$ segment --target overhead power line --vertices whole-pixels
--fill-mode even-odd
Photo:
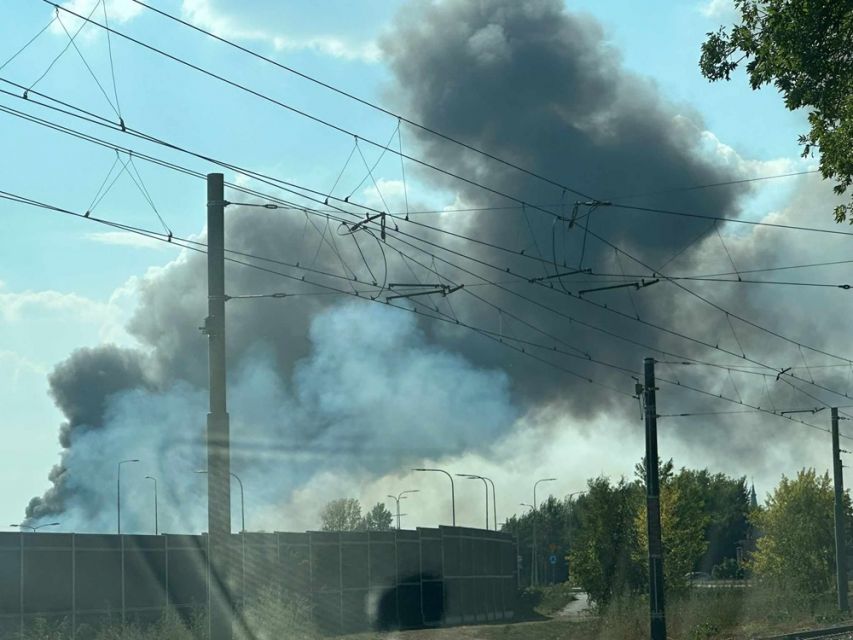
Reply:
[[[200,73],[314,122],[358,140],[362,141],[378,149],[389,152],[437,172],[508,200],[521,204],[525,201],[501,190],[481,183],[429,162],[402,152],[394,148],[358,134],[346,128],[324,119],[223,76],[156,47],[73,11],[51,0],[42,0],[46,3],[140,46]],[[559,218],[558,214],[544,208],[528,205],[532,209]],[[573,192],[582,197],[589,198],[582,193],[555,183],[555,185]],[[519,170],[527,172],[520,167],[514,166]]]
[[[142,139],[147,140],[210,162],[214,163],[265,183],[276,188],[283,189],[300,197],[309,199],[316,203],[327,202],[329,198],[320,201],[321,193],[316,191],[277,179],[227,163],[191,151],[181,147],[135,131],[127,128],[125,131]],[[60,111],[91,122],[117,130],[117,126],[105,118],[98,116],[94,116],[94,118],[89,118],[57,108],[52,105],[46,105],[43,103],[38,103],[43,106]],[[678,332],[667,330],[652,323],[643,322],[650,326],[659,329],[667,331],[673,334],[698,343],[708,347],[717,349],[735,356],[739,358],[741,354],[737,354],[699,340],[693,339]],[[415,239],[422,242],[426,242],[443,250],[448,251],[446,247],[429,242],[417,237],[406,234]],[[491,268],[500,269],[494,265],[475,259],[478,262]],[[304,193],[293,189],[300,189],[309,193],[317,194],[318,197],[308,196]],[[535,301],[531,301],[543,308],[553,311],[553,309]],[[468,259],[473,259],[471,256],[465,255],[452,251],[450,252]],[[338,211],[353,216],[353,212],[346,211],[338,207]],[[605,304],[600,307],[611,312],[615,312],[615,310],[608,308]],[[67,129],[51,124],[50,126],[58,130]],[[357,205],[361,208],[375,211],[377,210],[361,205]],[[28,114],[24,114],[27,119],[31,119],[38,120]],[[640,320],[626,314],[625,317],[634,320]],[[89,139],[92,137],[83,135],[82,139]],[[62,102],[70,108],[76,109],[77,108]],[[164,163],[160,162],[166,166],[174,163]],[[116,145],[107,145],[114,149]],[[650,347],[656,350],[661,351],[656,347]],[[662,352],[666,355],[673,355],[673,354]],[[591,303],[593,302],[583,299],[586,302]],[[769,367],[772,371],[776,368]],[[480,277],[478,273],[473,275]],[[55,100],[49,97],[46,97],[51,100]],[[840,356],[833,356],[842,359]],[[683,357],[681,356],[675,355],[675,357]],[[442,231],[440,228],[435,230]],[[15,94],[9,94],[17,97]],[[615,336],[621,338],[621,336]]]
[[[607,200],[614,201],[669,194],[728,186],[792,177],[821,173],[819,169],[806,170],[770,175],[724,181],[683,187],[679,187],[614,196],[607,198]]]
[[[493,331],[481,328],[453,319],[418,312],[412,309],[391,304],[371,295],[365,295],[366,291],[356,292],[339,289],[319,282],[306,280],[304,276],[296,276],[231,257],[226,257],[227,261],[306,284],[328,290],[329,292],[352,296],[390,306],[475,331],[512,349],[589,383],[601,386],[613,392],[632,397],[630,393],[598,381],[592,378],[530,353],[522,347],[510,343],[515,342],[536,346],[547,351],[555,351],[551,347],[506,336],[498,340]],[[201,242],[175,236],[169,236],[163,233],[92,216],[16,194],[0,190],[0,198],[85,220],[177,246],[199,253],[206,253],[206,244]],[[252,294],[227,296],[230,299],[259,298],[285,298],[300,294],[288,292],[278,292],[271,294]],[[225,248],[225,252],[250,259],[271,262],[293,266],[283,262]],[[602,361],[592,360],[583,356],[581,359],[632,374],[632,370]],[[323,275],[340,276],[320,271]],[[305,267],[295,267],[304,270],[313,271]],[[573,355],[565,352],[561,355]]]
[[[171,13],[139,0],[132,0],[137,4],[173,21],[262,61],[319,86],[413,127],[447,141],[549,184],[588,200],[593,198],[569,186],[495,155],[377,104],[292,67],[181,18]],[[682,187],[619,196],[613,199],[629,199],[639,197],[713,188],[818,173],[819,169],[814,169],[767,176],[763,176]],[[405,212],[410,215],[436,212],[430,211]],[[484,208],[467,210],[481,210],[500,209],[504,207]],[[562,202],[555,205],[535,205],[538,206],[560,206]]]
[[[853,236],[853,232],[843,231],[836,229],[823,229],[804,226],[756,221],[725,217],[651,207],[644,207],[613,202],[609,205],[608,209],[617,209],[664,215],[684,217],[707,220],[718,221],[736,224],[783,229],[807,232],[822,233],[834,235]]]
[[[398,120],[411,126],[447,141],[558,188],[572,193],[587,200],[591,197],[571,187],[481,149],[470,144],[387,109],[375,103],[360,97],[275,60],[184,20],[175,15],[159,9],[139,0],[132,0],[138,4],[167,18],[285,71]],[[398,155],[405,157],[400,151]]]
[[[588,382],[618,393],[632,397],[633,395],[561,366],[510,343],[514,338],[503,336],[501,340],[495,337],[494,332],[463,323],[457,319],[418,312],[412,309],[389,304],[374,298],[368,297],[320,283],[307,281],[304,277],[300,277],[270,269],[251,263],[232,258],[225,258],[231,262],[321,288],[344,295],[351,295],[415,313],[421,316],[439,320],[473,330],[527,356]],[[170,237],[165,234],[83,214],[4,191],[0,191],[0,198],[68,215],[141,235],[200,253],[206,253],[206,245],[200,242],[176,237]],[[782,418],[815,429],[826,431],[826,429],[799,419],[755,406],[676,381],[661,379],[659,380],[705,395],[748,407],[757,411]],[[309,293],[300,294],[279,292],[272,294],[252,294],[229,296],[233,299],[265,297],[274,298],[283,298],[295,295],[309,295]],[[630,374],[633,370],[601,361],[596,362]],[[528,342],[540,348],[547,348],[546,346]],[[242,254],[257,259],[261,258],[247,254]]]

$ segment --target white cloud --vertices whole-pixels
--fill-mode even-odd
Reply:
[[[32,339],[38,331],[46,331],[49,339],[42,342],[66,342],[60,339],[60,335],[70,339],[78,328],[88,334],[93,334],[98,340],[125,343],[132,342],[124,329],[126,311],[112,301],[101,302],[73,293],[65,293],[52,290],[11,292],[0,289],[0,320],[7,338],[19,333]]]
[[[359,43],[351,43],[335,36],[322,34],[304,37],[287,36],[276,34],[270,31],[241,24],[234,17],[216,11],[209,0],[182,0],[182,14],[186,20],[221,37],[236,40],[256,40],[270,45],[278,51],[298,51],[307,50],[341,59],[374,62],[379,60],[381,53],[375,42]]]
[[[165,243],[159,240],[138,234],[129,232],[115,231],[117,232],[99,232],[86,234],[85,238],[94,242],[108,245],[161,250],[166,247]]]
[[[721,21],[731,21],[738,15],[732,0],[706,0],[697,7],[699,11],[703,16]]]
[[[126,23],[140,14],[143,8],[131,0],[106,0],[105,6],[98,6],[102,0],[70,0],[61,4],[61,7],[81,16],[87,17],[91,16],[92,20],[103,23],[104,19],[104,9],[106,9],[107,20],[111,25]],[[62,25],[73,35],[76,30],[80,28],[83,22],[81,19],[60,10],[58,14],[62,22],[56,21],[51,26],[50,31],[56,35],[66,36]],[[100,30],[96,27],[89,25],[81,33],[81,37],[92,38]]]

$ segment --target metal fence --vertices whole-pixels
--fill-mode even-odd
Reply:
[[[237,604],[251,603],[271,588],[286,598],[298,599],[311,608],[315,622],[327,633],[345,633],[366,630],[448,625],[508,619],[514,616],[517,578],[516,544],[509,534],[458,527],[377,532],[246,533],[233,535],[231,549],[233,565],[230,588]],[[120,535],[0,532],[0,638],[15,638],[39,620],[64,621],[73,636],[84,629],[115,622],[157,620],[168,607],[185,614],[207,606],[207,535]]]

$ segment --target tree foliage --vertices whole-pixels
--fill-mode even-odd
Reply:
[[[365,516],[363,520],[363,528],[367,530],[376,531],[390,530],[392,528],[393,516],[390,510],[388,510],[384,503],[378,502]]]
[[[606,605],[613,597],[641,589],[643,584],[643,564],[638,562],[641,551],[636,525],[636,521],[642,504],[642,494],[637,483],[627,483],[624,479],[614,484],[604,477],[589,480],[586,494],[578,500],[578,513],[579,529],[576,533],[570,555],[570,564],[576,581],[597,605]]]
[[[832,587],[834,572],[834,492],[828,473],[820,476],[812,469],[798,471],[796,478],[790,479],[784,476],[764,507],[753,515],[755,523],[761,534],[751,564],[756,576],[787,590],[808,594],[820,593]]]
[[[743,61],[753,90],[771,83],[783,94],[787,109],[808,108],[810,131],[799,138],[805,157],[815,148],[820,150],[820,169],[824,178],[835,180],[834,192],[842,195],[853,182],[853,42],[853,0],[733,0],[740,15],[739,24],[710,33],[702,46],[700,69],[709,80],[729,79],[732,73]],[[850,217],[853,224],[853,201],[835,207],[835,217],[838,222]]]
[[[354,498],[340,498],[328,502],[324,507],[321,513],[321,529],[324,531],[356,531],[364,528],[360,503],[358,499]]]
[[[661,533],[664,552],[664,578],[667,589],[671,591],[683,590],[688,584],[685,576],[697,566],[708,548],[706,533],[710,518],[707,508],[705,487],[699,482],[697,473],[684,469],[677,474],[669,473],[661,477],[660,503]],[[636,561],[645,569],[643,577],[647,576],[646,553],[648,541],[646,509],[640,509],[636,521],[637,532],[640,554]]]

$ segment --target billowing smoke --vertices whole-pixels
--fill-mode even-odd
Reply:
[[[537,210],[541,207],[570,218],[576,200],[630,198],[632,204],[736,217],[746,186],[677,191],[680,187],[724,182],[744,176],[709,148],[699,117],[667,102],[651,83],[625,72],[597,22],[568,13],[558,0],[451,1],[407,6],[384,39],[383,50],[396,79],[388,95],[412,119],[577,189],[580,197],[420,131],[407,152],[532,204],[523,208],[412,216],[388,224],[385,244],[363,230],[350,232],[336,221],[300,212],[229,207],[226,245],[235,251],[285,260],[289,265],[240,258],[288,277],[229,263],[226,272],[229,295],[286,292],[286,298],[228,301],[228,358],[235,469],[252,480],[258,504],[281,503],[318,473],[342,469],[371,476],[401,470],[414,461],[478,451],[510,432],[518,416],[546,410],[569,413],[579,424],[607,414],[617,423],[637,408],[630,372],[639,372],[642,357],[668,352],[707,356],[709,350],[636,322],[635,318],[678,328],[732,351],[775,362],[792,349],[703,306],[685,292],[663,282],[644,289],[603,291],[577,297],[578,290],[627,281],[665,266],[683,272],[730,266],[713,226],[699,219],[651,217],[604,206],[577,205],[578,223],[571,226]],[[206,314],[205,257],[188,251],[177,260],[138,281],[139,306],[127,329],[141,344],[136,352],[106,346],[73,354],[50,378],[52,394],[68,421],[62,428],[63,461],[51,474],[52,488],[27,508],[31,519],[72,511],[83,529],[110,526],[116,460],[139,457],[185,510],[169,527],[202,526],[201,499],[205,485],[191,471],[202,466],[207,359],[205,338],[197,330]],[[741,372],[702,371],[661,371],[763,406],[784,397]],[[688,435],[712,449],[723,433],[745,459],[755,452],[758,423],[710,418]],[[419,182],[451,193],[463,208],[506,206],[508,202],[479,188],[411,166]],[[466,284],[454,294],[394,301],[395,310],[369,301],[384,283],[413,282]],[[728,237],[732,258],[743,265],[777,257],[763,235]],[[761,310],[767,298],[734,286],[717,296],[717,302],[748,316]],[[533,285],[525,281],[575,269],[588,269],[608,277],[578,274]],[[316,282],[366,298],[345,305],[332,290],[317,290]],[[422,223],[478,238],[479,245],[422,227]],[[703,408],[705,400],[679,394],[680,410]],[[623,372],[588,361],[585,354],[630,369]],[[141,526],[139,509],[128,512],[129,522]],[[458,322],[479,327],[486,335],[458,326]],[[485,287],[481,276],[500,285]]]

